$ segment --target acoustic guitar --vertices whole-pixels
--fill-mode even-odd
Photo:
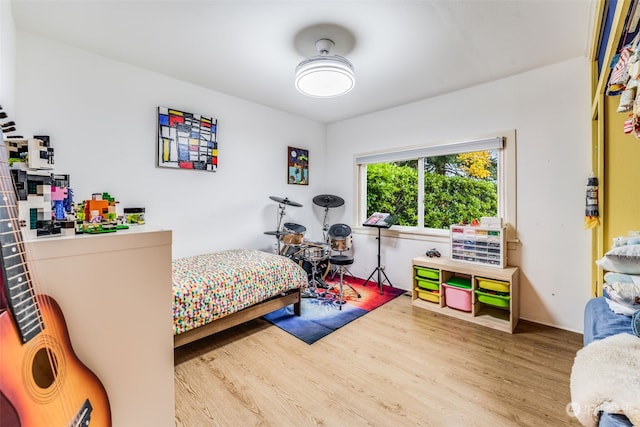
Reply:
[[[74,352],[62,310],[54,299],[46,295],[37,293],[26,264],[24,245],[18,219],[17,199],[7,160],[7,151],[0,131],[0,246],[1,252],[0,281],[2,296],[0,300],[0,425],[28,427],[87,426],[94,427],[111,426],[111,411],[106,390],[96,375],[81,362]]]

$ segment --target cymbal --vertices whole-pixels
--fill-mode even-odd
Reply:
[[[326,195],[318,195],[313,198],[313,203],[319,206],[329,208],[333,208],[341,206],[344,204],[344,200],[337,196],[325,194]]]
[[[293,233],[297,233],[302,234],[306,232],[306,227],[302,225],[294,223],[285,223],[284,226],[284,230]],[[283,234],[287,234],[285,233],[283,232]]]
[[[264,234],[269,235],[278,236],[278,237],[283,235],[286,234],[280,231],[276,230],[274,231],[268,231],[264,232]]]
[[[272,200],[282,204],[288,205],[296,207],[302,207],[303,205],[299,203],[292,201],[287,198],[284,198],[284,199],[274,196],[273,196],[268,197]]]

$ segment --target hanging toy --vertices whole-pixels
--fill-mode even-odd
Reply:
[[[585,216],[585,228],[591,229],[596,227],[599,223],[598,196],[598,178],[592,174],[587,181],[586,193]]]

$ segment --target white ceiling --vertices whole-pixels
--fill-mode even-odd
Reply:
[[[48,1],[16,0],[11,2],[17,29],[38,34],[112,58],[217,91],[325,123],[329,123],[453,91],[588,54],[590,48],[595,2],[591,0],[544,0],[336,1],[254,1],[96,0]],[[330,99],[306,98],[294,89],[294,68],[307,56],[315,55],[315,38],[332,37],[337,45],[332,52],[344,56],[354,64],[357,81],[354,90],[342,97]]]

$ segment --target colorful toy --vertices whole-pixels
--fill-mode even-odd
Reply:
[[[100,217],[99,222],[106,220],[115,220],[117,216],[115,207],[118,202],[106,192],[104,193],[94,193],[91,200],[85,201],[84,206],[85,221],[95,222],[94,217]]]
[[[48,136],[43,135],[35,137],[31,139],[13,138],[6,140],[5,144],[7,151],[9,164],[12,165],[17,162],[25,163],[25,168],[39,170],[49,170],[53,169],[54,159],[54,150],[50,145],[50,141]]]
[[[125,220],[127,224],[134,224],[141,225],[145,223],[145,208],[124,208],[124,214]]]
[[[85,200],[77,210],[78,222],[82,224],[76,232],[92,234],[114,232],[120,229],[128,229],[128,225],[122,224],[117,215],[116,210],[117,201],[107,192],[101,193],[93,193],[91,200]]]
[[[53,211],[53,218],[57,220],[62,220],[66,219],[64,207],[64,201],[68,196],[68,189],[64,187],[59,187],[51,186],[51,199]]]
[[[56,234],[56,230],[52,223],[52,210],[51,193],[52,177],[50,173],[45,171],[29,171],[21,169],[10,169],[15,185],[18,204],[18,216],[21,226],[26,227],[27,233],[33,236]]]

